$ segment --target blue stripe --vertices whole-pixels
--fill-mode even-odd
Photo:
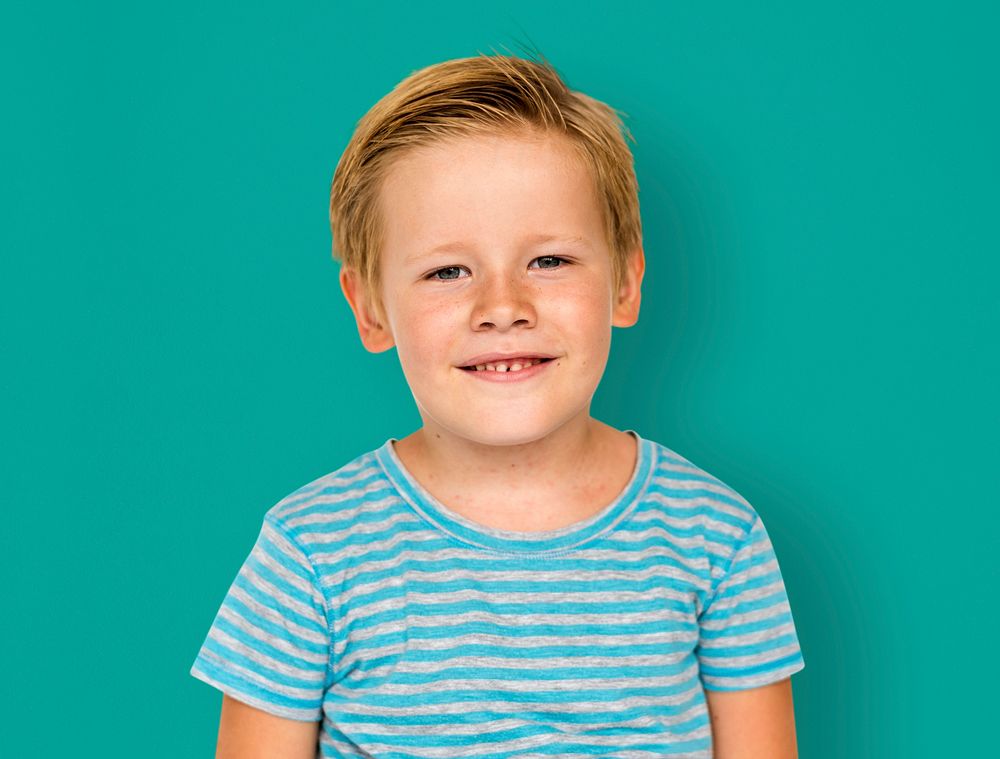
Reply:
[[[265,689],[224,667],[219,666],[205,655],[200,655],[192,667],[233,690],[255,699],[290,709],[315,711],[321,706],[321,699],[299,699],[290,697]]]
[[[765,630],[776,629],[785,624],[794,622],[789,611],[774,616],[743,624],[728,625],[725,629],[717,630],[703,628],[700,632],[701,639],[710,640],[721,637],[740,636],[748,636]]]
[[[292,632],[289,626],[276,623],[258,614],[234,595],[228,595],[223,605],[231,611],[268,635],[276,639],[284,639],[300,649],[324,656],[330,646],[317,643],[299,636]]]
[[[732,678],[747,677],[763,673],[780,670],[786,666],[802,662],[801,652],[797,652],[782,658],[752,666],[736,667],[723,667],[703,662],[700,667],[703,675],[720,678]]]
[[[658,718],[670,719],[684,714],[700,705],[705,698],[700,694],[675,705],[661,704],[650,707],[608,710],[604,713],[606,722],[623,722],[651,716]],[[392,715],[392,724],[402,726],[433,726],[448,725],[454,721],[454,715],[431,712],[430,713],[410,715],[396,714]],[[462,724],[476,724],[514,717],[509,711],[500,712],[493,710],[475,710],[475,704],[470,704],[470,710],[462,712]],[[369,723],[378,721],[380,717],[369,714],[350,712],[351,705],[346,703],[338,707],[339,720],[346,723]],[[583,712],[561,711],[557,716],[559,722],[569,725],[588,725],[593,719],[593,715]],[[518,711],[516,715],[518,719],[543,721],[554,717],[553,711],[529,709]]]
[[[653,621],[629,624],[615,623],[599,628],[586,624],[552,624],[520,623],[515,619],[508,623],[469,622],[459,625],[449,625],[443,622],[433,626],[408,628],[406,637],[413,640],[428,639],[444,639],[458,635],[491,634],[513,638],[546,636],[580,638],[595,641],[595,645],[600,645],[603,638],[615,639],[619,636],[650,635],[667,632],[694,632],[698,629],[697,625],[676,620],[671,622],[669,630],[664,628],[662,621]],[[358,650],[383,645],[382,640],[391,640],[390,634],[357,640],[351,647]],[[382,623],[399,619],[387,613],[380,621]],[[362,630],[375,624],[357,628]],[[380,641],[372,646],[371,641]]]
[[[309,680],[288,675],[259,662],[255,661],[212,638],[207,638],[203,646],[203,653],[212,654],[216,659],[228,662],[255,673],[277,685],[307,690],[320,690],[323,680],[322,675],[316,680]],[[242,679],[242,676],[237,673],[233,672],[233,676]]]

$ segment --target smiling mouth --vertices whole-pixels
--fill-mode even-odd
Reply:
[[[515,359],[507,361],[493,362],[476,365],[459,367],[466,371],[478,372],[487,371],[504,373],[511,372],[516,372],[534,365],[554,360],[549,358],[533,358],[531,359]]]

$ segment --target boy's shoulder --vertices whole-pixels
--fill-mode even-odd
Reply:
[[[336,469],[301,486],[279,500],[265,513],[265,521],[277,526],[290,533],[296,533],[319,523],[328,523],[332,520],[345,521],[355,518],[372,503],[385,498],[388,484],[377,457],[377,450],[371,450],[357,456]]]
[[[686,491],[702,491],[707,495],[717,497],[723,503],[728,504],[736,511],[749,515],[754,513],[751,505],[739,492],[722,480],[707,471],[690,459],[661,443],[653,441],[653,445],[656,450],[657,465],[656,470],[657,476],[669,480],[675,488]]]
[[[656,458],[656,464],[646,498],[663,506],[665,511],[702,531],[709,531],[716,540],[728,543],[740,542],[747,538],[759,516],[754,507],[737,490],[686,457],[661,443],[653,442]]]

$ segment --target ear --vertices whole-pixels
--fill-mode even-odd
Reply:
[[[618,327],[629,327],[634,325],[638,320],[641,296],[641,283],[643,278],[645,265],[643,248],[641,242],[627,257],[625,270],[622,285],[617,294],[614,303],[612,325]]]
[[[339,277],[341,288],[356,319],[359,335],[364,346],[369,352],[377,353],[385,351],[394,346],[394,340],[389,329],[381,324],[376,310],[363,284],[362,279],[356,271],[347,267],[342,267]]]

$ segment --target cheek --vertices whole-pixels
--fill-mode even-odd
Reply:
[[[612,339],[612,331],[610,315],[610,298],[598,296],[592,299],[585,313],[580,313],[578,322],[581,333],[581,344],[586,345],[588,357],[588,369],[598,374],[603,372],[606,366],[610,351]]]
[[[453,350],[452,343],[458,333],[456,327],[459,309],[453,304],[435,303],[432,299],[425,299],[410,302],[396,312],[396,341],[401,360],[424,361],[433,358],[450,357]]]
[[[563,300],[560,309],[560,318],[563,323],[573,325],[580,334],[592,336],[596,341],[598,334],[602,339],[609,339],[611,327],[611,301],[610,294],[600,289],[583,289],[574,293],[573,297]]]

